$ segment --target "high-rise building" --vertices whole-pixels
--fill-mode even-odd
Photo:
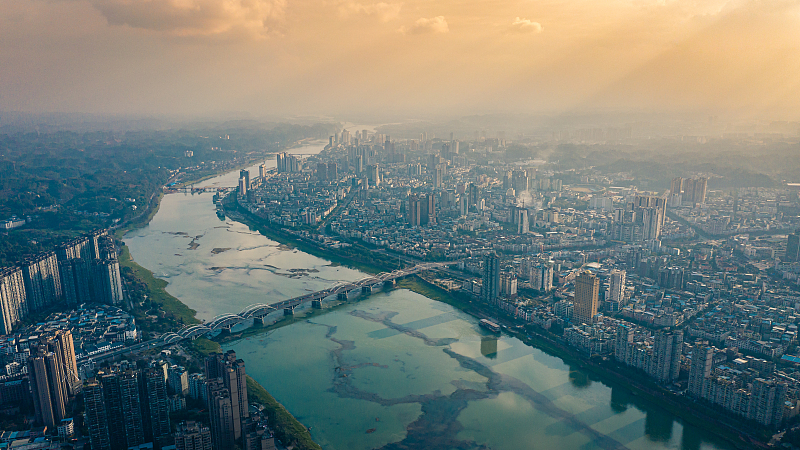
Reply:
[[[103,238],[108,236],[108,231],[105,229],[99,229],[89,232],[86,236],[90,239],[90,243],[91,259],[101,259],[100,243]]]
[[[612,270],[609,277],[610,281],[609,291],[607,299],[620,305],[624,303],[626,276],[626,272],[623,270]]]
[[[420,217],[420,225],[428,225],[436,222],[436,210],[435,193],[429,193],[420,197],[421,206]]]
[[[328,180],[328,176],[327,171],[328,171],[328,167],[327,163],[323,162],[317,163],[316,176],[319,181],[326,181]]]
[[[783,419],[783,413],[788,387],[786,383],[777,381],[773,379],[768,380],[760,378],[754,380],[752,387],[752,393],[749,416],[764,426],[773,427],[780,425]]]
[[[380,170],[378,164],[372,164],[367,167],[367,177],[370,183],[377,187],[380,183]]]
[[[692,357],[689,375],[688,387],[689,393],[695,397],[700,398],[704,398],[707,383],[706,380],[710,377],[713,364],[714,352],[714,348],[699,343],[693,347]]]
[[[119,267],[119,263],[117,259],[103,259],[95,262],[94,272],[95,272],[94,282],[95,292],[95,298],[97,302],[115,305],[120,305],[124,301],[123,296],[122,281]]]
[[[92,270],[91,261],[79,258],[72,258],[59,261],[59,267],[60,279],[65,302],[68,305],[77,305],[82,303],[92,301],[91,292]]]
[[[338,167],[336,162],[329,162],[327,165],[327,179],[334,182],[338,181],[339,178],[338,173]]]
[[[53,252],[44,252],[26,260],[22,265],[22,270],[29,310],[32,312],[41,310],[59,302],[62,300],[62,292],[58,266],[57,255]]]
[[[421,225],[422,203],[418,196],[415,194],[410,194],[408,198],[406,209],[406,216],[409,224],[413,227],[419,226]]]
[[[514,274],[510,273],[501,273],[500,280],[500,291],[503,296],[511,298],[516,297],[517,293],[518,282],[517,278]]]
[[[668,331],[661,330],[656,333],[654,345],[653,361],[651,365],[651,373],[660,383],[670,383],[678,378],[680,371],[680,357],[682,352],[683,342],[683,334],[682,330]]]
[[[168,382],[170,390],[173,393],[185,396],[189,393],[189,379],[187,370],[183,366],[172,365],[168,371]]]
[[[592,324],[594,317],[597,313],[598,307],[599,285],[599,280],[595,275],[588,272],[582,272],[575,280],[574,315],[577,324]]]
[[[614,213],[614,224],[612,230],[612,239],[628,242],[640,242],[658,240],[661,235],[666,213],[666,199],[660,197],[644,196],[636,196],[634,201],[627,204],[625,208],[615,208]]]
[[[250,182],[250,175],[249,171],[245,169],[241,169],[239,178],[244,180],[245,186],[248,191],[251,185]]]
[[[533,289],[537,290],[541,293],[549,292],[552,288],[554,270],[552,263],[543,263],[535,266],[530,269],[529,280]]]
[[[6,268],[0,269],[0,334],[4,335],[10,334],[18,324],[28,316],[28,306],[25,288],[24,278],[21,269],[16,268]]]
[[[146,418],[144,421],[146,439],[151,440],[158,449],[169,444],[171,431],[170,427],[168,395],[166,382],[163,369],[156,367],[152,367],[143,371],[142,376],[143,398],[145,405]]]
[[[484,259],[483,277],[481,291],[481,295],[483,300],[488,303],[492,303],[500,296],[500,258],[493,252],[486,255]]]
[[[259,167],[259,177],[263,180],[266,176],[267,171],[266,166],[265,164],[260,164]]]
[[[222,385],[228,392],[232,410],[231,411],[232,423],[234,439],[241,438],[242,422],[249,417],[249,406],[247,394],[246,377],[245,365],[243,360],[236,358],[236,353],[232,350],[223,354],[215,353],[210,355],[206,361],[206,376],[209,381],[216,379],[222,380]]]
[[[512,220],[515,225],[517,234],[526,234],[530,232],[528,214],[528,210],[522,207],[512,207]]]
[[[140,394],[140,387],[139,372],[130,370],[122,372],[117,371],[98,374],[102,387],[109,442],[112,450],[124,450],[130,447],[141,445],[145,442],[142,408]]]
[[[219,378],[210,379],[207,383],[211,432],[214,449],[222,449],[233,448],[235,440],[234,429],[234,416],[230,393]]]
[[[65,418],[66,408],[69,398],[79,392],[80,388],[72,336],[70,330],[45,330],[31,346],[31,356],[28,360],[28,372],[31,382],[37,422],[41,423],[54,428]]]
[[[68,395],[65,376],[63,371],[62,362],[59,355],[51,351],[47,351],[46,346],[40,346],[36,354],[31,356],[28,361],[28,369],[34,401],[36,421],[50,428],[56,428],[60,421],[66,418],[66,407],[68,400]]]
[[[681,177],[677,177],[672,180],[670,188],[670,193],[673,194],[682,194],[684,189],[684,179]]]
[[[276,159],[277,171],[280,173],[292,173],[301,171],[301,165],[300,161],[294,155],[284,152],[276,154]]]
[[[194,399],[201,400],[203,404],[207,404],[208,396],[207,398],[206,380],[205,375],[198,373],[194,373],[189,376],[188,381],[189,387],[189,391],[188,396]]]
[[[108,423],[105,408],[105,404],[103,388],[100,382],[95,379],[89,379],[83,387],[83,394],[85,410],[85,424],[88,429],[89,435],[89,441],[93,450],[110,450]]]
[[[674,195],[681,194],[681,200],[683,205],[693,205],[705,203],[707,192],[707,178],[701,177],[697,178],[674,178],[671,185],[670,193]]]
[[[619,324],[617,328],[617,332],[615,344],[615,359],[623,364],[630,365],[630,357],[631,347],[633,343],[634,333],[633,329],[629,325],[623,324]]]
[[[518,195],[523,192],[529,190],[529,181],[527,173],[525,170],[514,170],[512,173],[512,186],[515,191]]]
[[[472,183],[470,183],[468,188],[469,204],[470,209],[478,209],[480,199],[481,195],[480,194],[480,190],[478,186]]]
[[[800,261],[800,230],[797,230],[793,233],[788,235],[786,252],[785,257],[786,262],[796,262]]]
[[[178,424],[175,434],[175,445],[177,450],[212,450],[212,440],[210,428],[193,421],[186,421]]]

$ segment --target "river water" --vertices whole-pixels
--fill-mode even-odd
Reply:
[[[687,424],[618,386],[603,382],[555,357],[507,336],[492,336],[477,326],[477,320],[447,305],[399,288],[331,309],[301,312],[301,321],[227,345],[247,363],[247,372],[311,430],[312,437],[327,450],[391,449],[609,449],[613,448],[706,450],[731,448],[710,433]],[[217,218],[210,194],[171,194],[164,197],[158,213],[147,227],[133,231],[124,237],[135,261],[169,282],[167,290],[197,312],[198,318],[208,320],[221,313],[236,313],[251,304],[275,302],[329,286],[341,280],[355,280],[366,275],[276,243],[238,223]],[[206,185],[234,186],[239,173],[230,173],[202,183]],[[311,143],[292,151],[299,153],[317,153],[325,143]],[[249,170],[257,175],[257,164]],[[351,129],[371,129],[355,125]]]

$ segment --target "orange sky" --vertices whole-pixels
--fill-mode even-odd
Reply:
[[[769,119],[800,119],[800,0],[602,0],[496,0],[385,0],[0,0],[0,110],[120,113],[195,114],[240,111],[256,114],[395,114],[411,117],[430,115],[502,112],[640,111],[703,112]]]

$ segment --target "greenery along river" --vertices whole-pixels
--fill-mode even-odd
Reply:
[[[618,386],[609,386],[555,357],[512,338],[489,335],[477,325],[476,319],[448,306],[402,288],[321,312],[271,332],[225,345],[246,360],[248,373],[309,428],[314,439],[326,449],[349,450],[381,448],[448,449],[729,449],[709,432],[689,425]],[[130,233],[125,238],[135,260],[169,282],[167,291],[197,311],[200,319],[209,319],[221,313],[237,312],[253,302],[271,303],[328,286],[340,280],[356,280],[365,274],[286,247],[257,234],[238,223],[217,218],[210,194],[190,195],[167,195],[150,225]],[[229,174],[202,184],[233,185],[237,174]],[[322,148],[308,146],[294,151],[307,154]]]

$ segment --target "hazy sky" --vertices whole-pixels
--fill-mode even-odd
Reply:
[[[504,112],[556,112],[592,110],[730,112],[771,119],[800,119],[800,0],[440,0],[59,0],[0,0],[0,110],[79,112],[199,114],[240,110],[257,114],[318,114],[393,113],[410,116]]]

